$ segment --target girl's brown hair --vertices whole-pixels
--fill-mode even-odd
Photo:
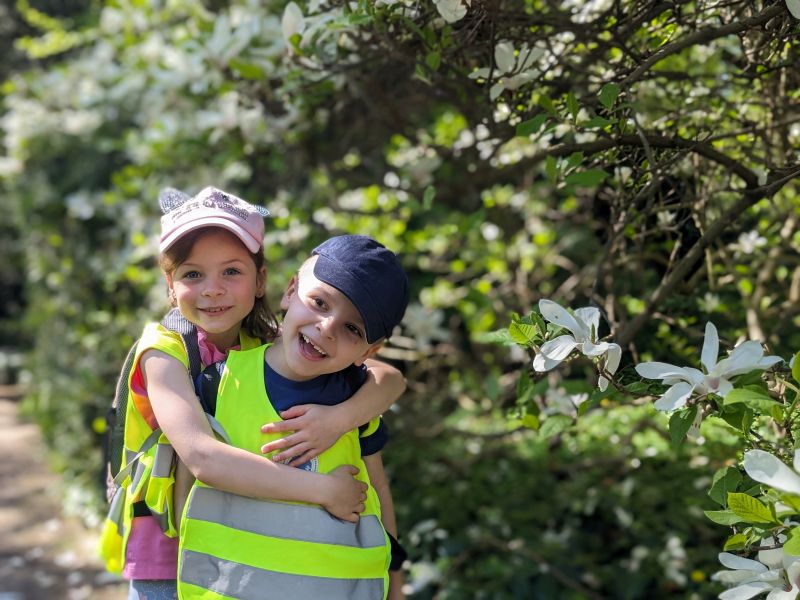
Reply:
[[[256,296],[252,310],[243,320],[242,327],[246,333],[259,339],[264,343],[272,342],[278,334],[279,326],[276,318],[270,307],[265,292],[260,297]],[[180,238],[164,252],[160,256],[159,263],[162,270],[166,276],[171,277],[180,265],[187,260],[195,243],[204,235],[211,233],[214,227],[205,227],[190,232]],[[250,254],[258,273],[267,264],[262,250]],[[266,276],[264,284],[266,287]]]

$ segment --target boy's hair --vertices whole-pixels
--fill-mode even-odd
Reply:
[[[383,338],[388,338],[402,319],[409,301],[409,285],[407,276],[396,255],[374,239],[361,235],[343,235],[328,239],[313,250],[311,254],[318,257],[314,265],[313,272],[316,278],[332,286],[344,294],[354,305],[364,321],[367,342],[371,344]]]
[[[278,334],[278,322],[268,303],[266,294],[262,294],[260,297],[256,296],[253,308],[243,320],[242,327],[249,335],[260,339],[263,343],[272,342]],[[172,277],[177,268],[186,261],[194,245],[201,237],[210,233],[214,230],[216,226],[209,226],[190,231],[182,236],[160,255],[159,263],[162,270],[168,277]],[[266,262],[262,249],[255,252],[249,252],[258,273]]]

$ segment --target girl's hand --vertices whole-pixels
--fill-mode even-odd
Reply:
[[[266,424],[261,427],[262,433],[270,433],[292,431],[292,434],[264,445],[261,449],[262,453],[268,453],[277,450],[282,450],[271,458],[274,462],[282,462],[290,458],[289,466],[299,466],[315,457],[333,445],[349,428],[343,428],[338,422],[337,416],[338,412],[336,407],[322,405],[298,405],[280,413],[283,421]]]
[[[354,465],[342,465],[329,473],[328,481],[330,489],[328,501],[321,504],[334,517],[351,522],[358,522],[360,513],[365,509],[366,492],[368,488],[367,484],[355,479],[355,475],[360,471]]]

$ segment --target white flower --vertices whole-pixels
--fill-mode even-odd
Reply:
[[[776,489],[794,494],[800,495],[800,458],[800,448],[794,452],[793,470],[772,454],[761,450],[750,450],[744,454],[744,469],[752,479]]]
[[[464,17],[470,4],[471,0],[467,0],[463,3],[462,0],[435,0],[435,4],[438,12],[444,18],[446,22],[451,23],[458,21]]]
[[[752,254],[757,249],[767,244],[767,240],[756,231],[751,231],[740,234],[737,243],[733,245],[733,248],[738,250],[744,254]]]
[[[724,398],[733,388],[730,378],[759,369],[767,369],[783,359],[776,356],[764,356],[763,346],[758,341],[746,341],[735,348],[728,357],[718,362],[719,342],[717,330],[712,323],[708,321],[705,331],[705,337],[701,355],[701,363],[706,369],[706,373],[691,367],[682,367],[660,362],[645,362],[635,366],[638,375],[648,379],[661,379],[663,384],[671,386],[654,405],[657,410],[668,411],[678,409],[684,406],[693,393],[703,394],[714,393]]]
[[[542,48],[531,48],[525,42],[516,54],[514,47],[509,41],[502,41],[496,45],[494,54],[496,68],[493,72],[497,75],[497,79],[490,91],[490,100],[495,100],[505,89],[514,90],[538,77],[540,71],[532,66],[532,65],[544,56],[545,52]],[[471,72],[469,77],[473,79],[486,79],[493,73],[492,69],[484,67]]]
[[[286,6],[283,14],[281,23],[283,36],[287,45],[291,47],[291,38],[296,34],[302,34],[305,29],[305,21],[301,8],[294,2],[290,2]]]
[[[594,307],[587,307],[576,309],[573,315],[553,301],[543,299],[538,303],[543,318],[570,331],[573,335],[562,335],[544,343],[533,360],[533,366],[536,371],[543,372],[551,370],[567,358],[573,350],[577,349],[587,357],[602,357],[603,367],[609,374],[614,374],[619,366],[621,355],[621,348],[617,343],[597,342],[597,332],[599,327],[600,311]],[[608,379],[601,375],[598,380],[598,386],[602,392],[607,388]]]
[[[758,560],[749,559],[725,552],[719,554],[720,563],[732,570],[716,572],[711,579],[733,587],[718,595],[720,600],[748,600],[768,591],[767,600],[794,600],[800,590],[797,585],[797,579],[800,572],[800,558],[786,554],[780,549],[768,555],[760,551]]]

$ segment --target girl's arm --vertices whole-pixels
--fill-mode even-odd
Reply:
[[[297,405],[279,414],[285,420],[263,425],[260,431],[267,433],[294,431],[289,435],[262,446],[262,453],[283,450],[272,457],[273,461],[282,462],[291,457],[290,467],[305,463],[331,446],[345,433],[367,422],[386,411],[406,389],[405,379],[399,370],[381,361],[366,359],[367,379],[357,392],[346,401],[334,406],[320,405]]]
[[[289,467],[217,440],[212,432],[193,390],[186,367],[177,359],[157,350],[148,350],[142,356],[141,363],[151,405],[159,425],[188,469],[196,478],[209,485],[238,494],[258,498],[308,502],[320,505],[336,517],[353,522],[358,521],[358,515],[364,508],[366,485],[352,478],[359,471],[352,465],[341,467],[328,476]]]

